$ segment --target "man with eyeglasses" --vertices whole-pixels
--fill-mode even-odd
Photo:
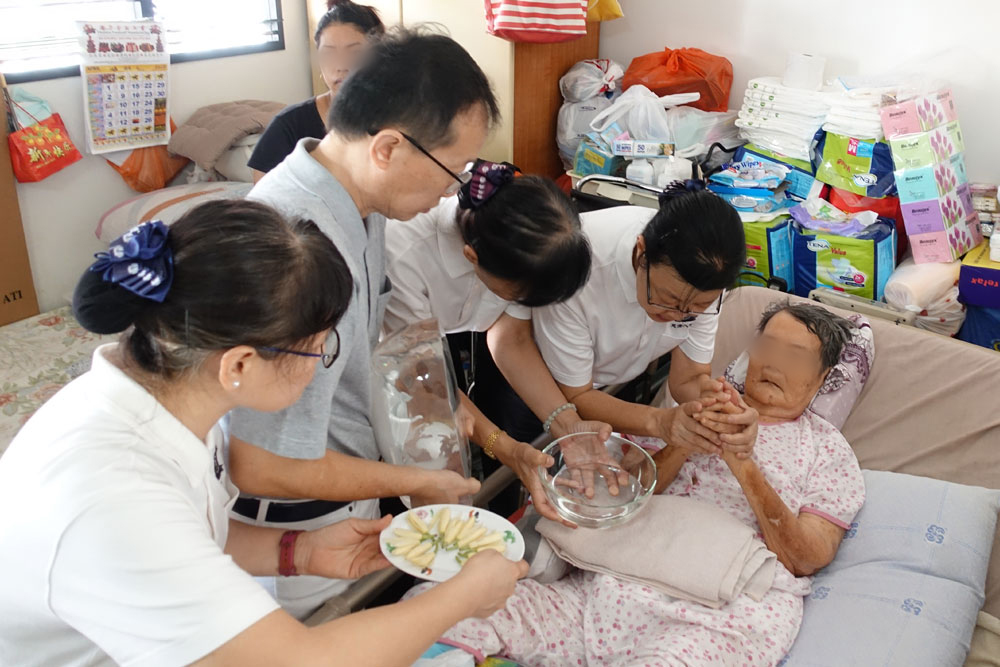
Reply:
[[[380,463],[371,418],[370,353],[377,342],[391,288],[385,272],[384,231],[386,217],[405,221],[436,206],[442,197],[454,194],[469,177],[467,169],[483,146],[490,126],[499,120],[499,111],[487,78],[465,50],[447,36],[400,31],[374,43],[333,101],[324,139],[302,139],[291,154],[258,182],[249,197],[270,204],[289,216],[311,219],[331,238],[348,262],[354,283],[353,300],[321,352],[323,365],[296,404],[278,414],[239,410],[231,415],[230,467],[233,479],[243,494],[234,507],[235,518],[257,524],[295,529],[320,527],[349,517],[373,518],[379,515],[378,498],[408,496],[419,502],[452,502],[479,489],[479,482],[446,470],[433,471]],[[303,577],[276,577],[272,591],[285,609],[303,619],[324,601],[346,588],[349,582]]]

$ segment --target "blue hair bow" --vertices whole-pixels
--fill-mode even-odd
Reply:
[[[173,262],[172,251],[167,241],[169,228],[160,220],[141,223],[111,243],[107,252],[95,253],[97,260],[88,270],[102,273],[103,280],[120,286],[141,297],[162,303],[170,289],[173,278]]]

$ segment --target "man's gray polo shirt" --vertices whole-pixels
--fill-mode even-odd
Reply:
[[[267,413],[246,409],[235,409],[231,415],[231,432],[235,437],[283,456],[302,459],[317,459],[324,456],[326,448],[373,460],[379,457],[370,420],[371,370],[371,351],[377,341],[389,292],[385,277],[384,254],[385,217],[374,212],[363,221],[356,206],[346,191],[328,171],[308,153],[319,143],[314,139],[303,139],[283,162],[269,173],[253,188],[248,197],[271,205],[290,218],[305,218],[313,221],[333,242],[348,263],[354,282],[353,295],[347,310],[337,327],[341,344],[339,357],[329,370],[318,365],[313,380],[295,404],[281,412]],[[336,342],[331,336],[327,349]]]

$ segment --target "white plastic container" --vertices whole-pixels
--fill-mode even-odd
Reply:
[[[626,179],[652,186],[655,182],[654,168],[648,159],[633,159],[629,164],[626,170]]]
[[[994,232],[990,238],[990,261],[995,262],[1000,262],[1000,234]]]

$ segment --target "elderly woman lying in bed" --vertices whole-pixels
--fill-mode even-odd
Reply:
[[[726,422],[743,423],[738,414],[749,411],[758,418],[758,438],[750,456],[742,458],[726,450],[719,456],[668,446],[656,454],[659,491],[711,503],[752,528],[779,560],[772,586],[758,601],[744,594],[717,609],[680,599],[618,577],[578,570],[547,586],[532,580],[521,581],[505,607],[485,620],[467,619],[448,632],[445,640],[488,654],[502,654],[531,667],[574,665],[774,665],[789,649],[800,627],[804,597],[809,591],[809,575],[830,563],[851,520],[864,502],[863,478],[852,449],[837,429],[807,409],[850,336],[853,324],[816,306],[782,304],[764,314],[750,350],[744,397],[726,384],[724,394],[691,407],[698,419],[720,433],[732,427]]]

